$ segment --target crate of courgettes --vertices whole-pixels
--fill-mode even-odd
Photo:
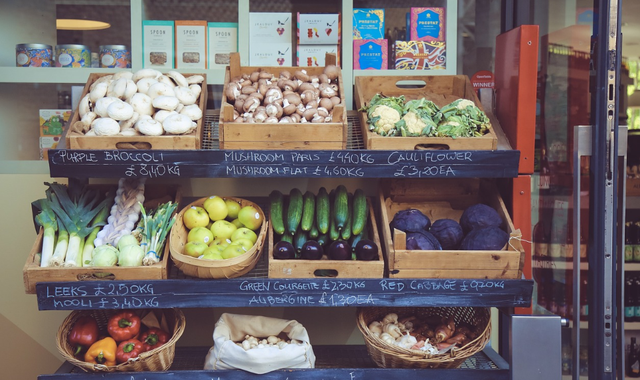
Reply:
[[[350,192],[343,184],[329,191],[323,186],[315,192],[309,191],[303,192],[297,188],[291,189],[287,195],[278,190],[272,191],[269,196],[269,278],[306,278],[329,277],[352,278],[383,278],[384,266],[379,236],[370,199],[366,197],[362,189]]]

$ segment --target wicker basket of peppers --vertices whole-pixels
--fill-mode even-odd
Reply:
[[[185,317],[179,309],[154,309],[152,310],[103,310],[73,311],[63,322],[58,331],[56,338],[57,349],[66,360],[88,372],[166,371],[171,365],[175,355],[175,345],[185,329]]]

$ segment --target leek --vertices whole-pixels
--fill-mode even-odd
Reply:
[[[92,257],[95,246],[94,241],[102,227],[103,226],[96,226],[90,233],[86,238],[84,242],[84,247],[81,254],[82,255],[81,260],[82,266],[90,266],[92,261]],[[110,210],[109,205],[106,205],[94,218],[91,223],[95,225],[98,223],[105,222],[109,216]]]
[[[40,210],[35,219],[38,225],[43,228],[43,236],[41,257],[40,266],[45,267],[49,266],[50,260],[53,255],[56,235],[56,233],[58,226],[55,214],[51,208],[47,199],[39,199],[32,204]]]
[[[55,183],[50,183],[47,191],[49,196],[52,208],[58,218],[58,221],[62,224],[69,234],[68,241],[68,246],[64,262],[64,266],[71,267],[76,267],[82,263],[80,257],[81,242],[91,233],[94,228],[106,224],[101,222],[91,224],[95,216],[112,201],[110,198],[105,199],[100,202],[100,193],[95,190],[90,190],[67,187],[61,184]]]
[[[157,209],[151,211],[147,214],[141,203],[142,224],[143,230],[143,237],[141,245],[146,250],[143,262],[144,266],[153,265],[159,262],[162,256],[162,251],[167,235],[174,223],[176,218],[173,212],[177,209],[177,204],[173,202],[169,202],[159,205]]]
[[[63,225],[59,225],[58,232],[58,237],[54,252],[51,258],[50,258],[48,266],[55,266],[53,267],[62,266],[64,263],[68,248],[69,238],[69,234]]]

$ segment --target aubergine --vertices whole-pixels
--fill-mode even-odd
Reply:
[[[355,245],[355,251],[356,259],[366,261],[378,260],[378,255],[379,249],[376,243],[371,240],[367,239],[362,239]]]
[[[296,251],[294,247],[289,241],[281,240],[274,245],[273,252],[273,257],[276,259],[295,259]]]
[[[324,250],[322,245],[316,241],[312,240],[307,240],[303,245],[300,252],[300,259],[311,260],[320,260],[324,254]]]
[[[336,240],[331,243],[328,249],[328,255],[329,259],[334,260],[349,260],[352,258],[351,249],[349,243],[343,240]]]

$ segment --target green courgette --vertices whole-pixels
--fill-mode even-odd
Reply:
[[[274,190],[269,194],[270,206],[270,222],[272,226],[275,233],[279,235],[284,234],[285,230],[283,219],[283,206],[284,200],[283,195],[279,190]]]
[[[318,229],[321,233],[325,234],[329,231],[330,208],[330,204],[329,195],[324,187],[321,187],[318,191],[316,199],[316,222]]]
[[[303,208],[303,196],[300,190],[296,188],[290,190],[288,206],[286,225],[287,232],[291,235],[294,235],[296,231],[297,231],[301,221]]]
[[[365,195],[362,189],[357,189],[354,194],[353,198],[352,207],[352,233],[356,235],[360,234],[364,229],[366,225],[367,219],[367,200]]]
[[[334,208],[333,217],[336,224],[336,228],[340,231],[344,228],[349,213],[348,194],[346,187],[344,185],[340,185],[335,189]]]
[[[311,228],[314,222],[315,210],[315,195],[310,191],[306,191],[303,197],[303,209],[301,222],[300,226],[302,230],[308,232]]]

